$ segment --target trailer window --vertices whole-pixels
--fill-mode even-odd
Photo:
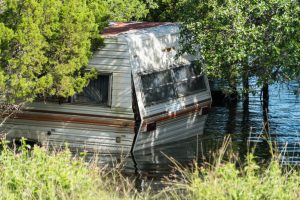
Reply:
[[[83,90],[83,91],[71,97],[64,98],[64,97],[49,96],[45,96],[41,94],[37,96],[36,102],[47,102],[63,104],[67,103],[72,104],[93,104],[105,106],[110,106],[111,104],[111,82],[112,76],[110,75],[104,75],[100,74],[102,75],[98,75],[96,79],[94,79],[90,80],[88,85]]]
[[[110,75],[97,75],[99,76],[95,79],[90,80],[89,84],[88,85],[82,92],[75,95],[72,99],[72,103],[76,103],[93,104],[98,104],[107,106],[110,105],[110,101],[109,103],[110,97],[110,91],[111,87],[110,80]]]
[[[206,88],[204,77],[201,73],[197,71],[195,67],[192,65],[184,65],[186,66],[181,66],[177,68],[174,68],[174,75],[177,92],[178,96],[185,96],[193,94],[207,89]]]
[[[146,105],[150,105],[169,100],[174,98],[176,95],[174,86],[170,70],[164,70],[166,71],[157,72],[141,76],[142,85],[144,98],[144,101]]]
[[[192,64],[190,65],[183,65],[159,72],[155,72],[150,74],[141,75],[142,89],[144,100],[145,105],[147,106],[163,102],[172,99],[180,97],[194,94],[198,92],[206,90],[206,86],[204,77],[196,67]]]

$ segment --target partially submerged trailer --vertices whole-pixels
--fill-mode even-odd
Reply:
[[[64,146],[67,142],[70,149],[75,152],[87,151],[88,153],[117,154],[126,154],[132,151],[137,154],[140,150],[181,140],[197,133],[202,134],[207,112],[211,105],[211,97],[208,80],[195,65],[196,57],[185,55],[176,57],[179,46],[179,28],[177,24],[169,23],[159,23],[142,22],[138,23],[115,23],[105,30],[103,34],[105,46],[95,53],[89,64],[89,68],[95,68],[99,73],[98,77],[90,82],[84,91],[71,97],[66,101],[58,103],[55,99],[47,101],[36,102],[25,106],[24,111],[6,123],[1,129],[8,133],[7,138],[11,139],[25,137],[40,144],[57,147]]]

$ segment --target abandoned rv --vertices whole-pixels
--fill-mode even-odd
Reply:
[[[211,104],[211,96],[207,78],[193,65],[194,57],[185,55],[175,59],[176,51],[178,50],[179,28],[177,24],[169,23],[159,23],[141,22],[139,23],[115,23],[105,30],[103,34],[105,46],[95,53],[89,64],[89,68],[95,68],[99,73],[98,77],[90,82],[83,92],[74,96],[67,102],[60,103],[53,101],[32,103],[26,106],[23,112],[19,114],[13,119],[9,120],[3,128],[8,132],[8,139],[24,137],[41,144],[59,147],[67,143],[72,151],[83,151],[113,154],[122,152],[126,154],[131,151],[137,153],[142,149],[173,142],[178,141],[196,133],[202,134],[207,112]]]

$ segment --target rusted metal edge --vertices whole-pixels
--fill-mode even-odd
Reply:
[[[136,30],[150,28],[159,26],[164,25],[174,25],[174,23],[166,22],[141,22],[129,23],[115,22],[112,26],[105,28],[102,34],[101,35],[105,37],[106,36],[113,36],[130,31],[131,30]]]
[[[183,116],[192,113],[201,111],[202,108],[206,107],[210,108],[211,104],[211,99],[207,99],[205,100],[199,101],[199,102],[187,105],[186,108],[176,112],[170,114],[168,113],[170,112],[166,111],[149,116],[146,117],[145,116],[143,125],[154,122],[160,122],[168,120],[173,118]]]
[[[13,118],[17,119],[28,120],[37,121],[58,122],[72,123],[83,124],[114,127],[119,128],[129,128],[133,129],[134,127],[135,121],[133,120],[116,119],[112,120],[99,119],[83,118],[71,116],[48,115],[40,115],[28,113],[20,113]]]
[[[32,112],[48,114],[54,114],[71,115],[77,116],[94,117],[98,117],[107,118],[116,119],[133,120],[133,118],[126,117],[122,117],[107,115],[97,115],[91,114],[79,113],[63,112],[57,111],[53,111],[33,109],[24,109],[24,112]]]

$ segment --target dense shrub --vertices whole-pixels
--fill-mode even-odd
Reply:
[[[73,157],[69,150],[55,151],[51,152],[44,148],[36,146],[30,151],[24,141],[19,150],[11,150],[5,142],[2,142],[2,150],[0,156],[0,199],[7,199],[11,200],[16,199],[128,199],[134,196],[140,198],[136,193],[132,183],[127,179],[123,177],[117,169],[109,169],[104,167],[100,168],[93,162],[86,163],[83,158],[77,158]]]

